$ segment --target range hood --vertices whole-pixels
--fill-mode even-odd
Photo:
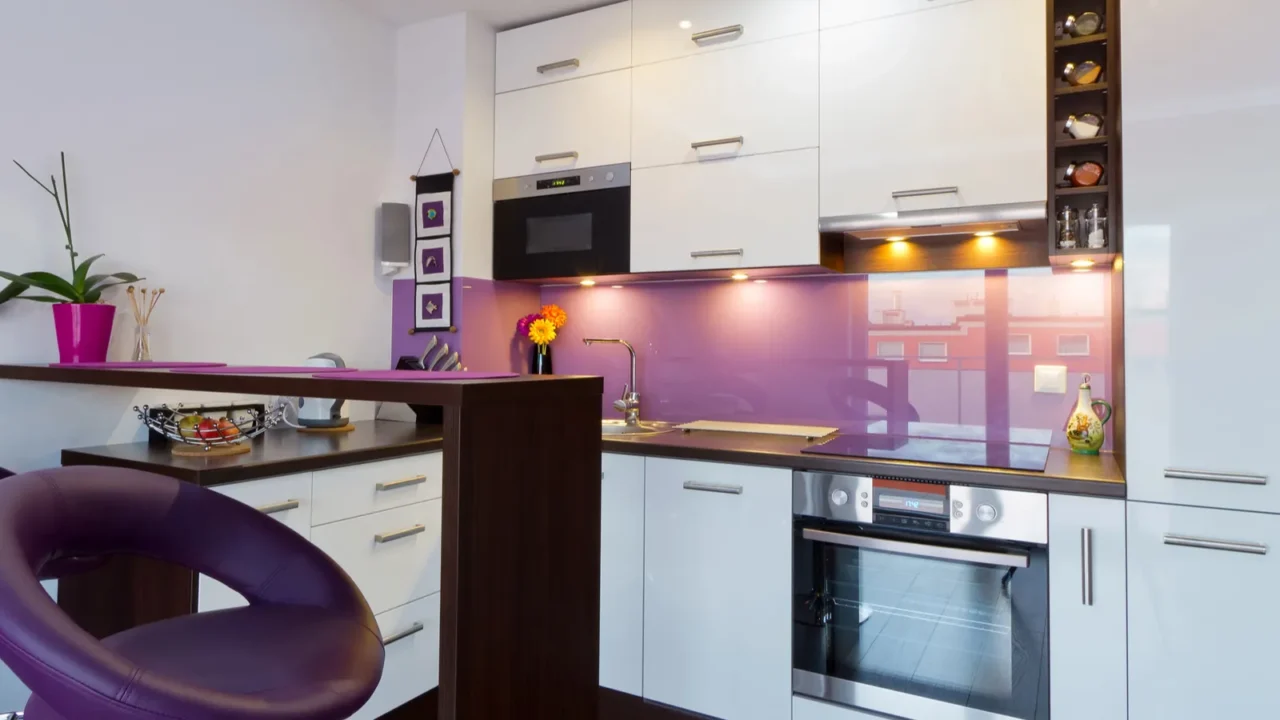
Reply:
[[[958,207],[846,216],[826,217],[820,219],[820,232],[825,233],[839,233],[861,240],[880,240],[899,237],[925,237],[1010,232],[1020,229],[1024,223],[1043,222],[1047,217],[1046,202],[1028,202],[996,205]]]

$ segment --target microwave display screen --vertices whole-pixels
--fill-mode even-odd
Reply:
[[[536,186],[537,190],[544,190],[578,186],[581,184],[581,176],[567,176],[565,177],[541,180],[537,181]]]
[[[588,252],[592,250],[593,236],[593,217],[591,213],[581,213],[563,215],[533,216],[526,219],[525,251],[529,255],[535,255],[555,253]]]
[[[880,510],[926,514],[945,518],[949,516],[947,486],[930,484],[876,479],[873,485],[875,507]]]

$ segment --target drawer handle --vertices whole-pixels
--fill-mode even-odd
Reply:
[[[1081,528],[1081,556],[1082,578],[1082,604],[1086,606],[1094,605],[1093,581],[1092,528]]]
[[[580,60],[575,58],[565,60],[538,66],[536,69],[539,74],[544,74],[550,71],[571,67],[576,68],[580,68]]]
[[[1166,545],[1215,550],[1260,555],[1266,555],[1268,551],[1268,546],[1264,544],[1247,542],[1241,542],[1168,534],[1165,534],[1163,540]]]
[[[700,43],[703,41],[729,35],[744,33],[744,26],[740,24],[736,24],[715,29],[699,32],[692,34],[691,38],[694,43]]]
[[[955,186],[946,187],[928,188],[899,191],[892,192],[892,197],[896,199],[912,197],[919,197],[946,194],[959,194],[959,188]]]
[[[290,510],[297,509],[300,507],[300,500],[292,499],[283,502],[257,507],[256,509],[263,514],[270,515],[276,514]]]
[[[1269,477],[1260,475],[1183,470],[1174,468],[1166,468],[1164,474],[1167,479],[1174,479],[1193,480],[1251,485],[1266,485]]]
[[[427,480],[427,475],[419,475],[417,476],[389,482],[380,482],[376,484],[376,491],[388,491],[416,485],[424,484]]]
[[[390,532],[377,534],[374,537],[374,541],[379,544],[383,544],[423,533],[426,529],[424,525],[419,524],[412,527]]]
[[[572,159],[577,160],[580,154],[576,151],[569,151],[567,152],[555,153],[535,156],[535,162],[540,163],[554,160],[567,159]]]
[[[731,144],[744,144],[744,136],[735,136],[723,138],[696,142],[691,143],[691,148],[696,150],[708,147]]]
[[[743,487],[727,485],[711,484],[688,481],[683,484],[684,489],[695,491],[739,495],[743,494]]]
[[[690,253],[691,258],[697,259],[702,258],[724,257],[733,256],[744,256],[744,250],[740,248],[736,249],[710,250],[694,251]]]
[[[389,646],[399,641],[403,640],[424,630],[425,628],[424,624],[420,622],[415,622],[406,629],[388,637],[383,640],[384,647]]]

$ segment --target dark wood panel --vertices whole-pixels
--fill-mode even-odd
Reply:
[[[379,720],[438,720],[439,693],[436,688],[424,694],[386,714],[380,716]]]
[[[96,569],[63,578],[59,581],[58,604],[83,630],[100,639],[139,625],[191,614],[196,608],[196,574],[185,568],[148,558],[128,556],[114,556]]]
[[[647,701],[639,697],[600,687],[599,698],[599,717],[603,720],[717,720],[709,716],[698,714]]]

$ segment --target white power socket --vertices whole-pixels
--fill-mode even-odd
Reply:
[[[1054,365],[1036,365],[1034,372],[1034,391],[1038,393],[1063,394],[1067,393],[1067,382],[1068,370],[1066,366]]]

